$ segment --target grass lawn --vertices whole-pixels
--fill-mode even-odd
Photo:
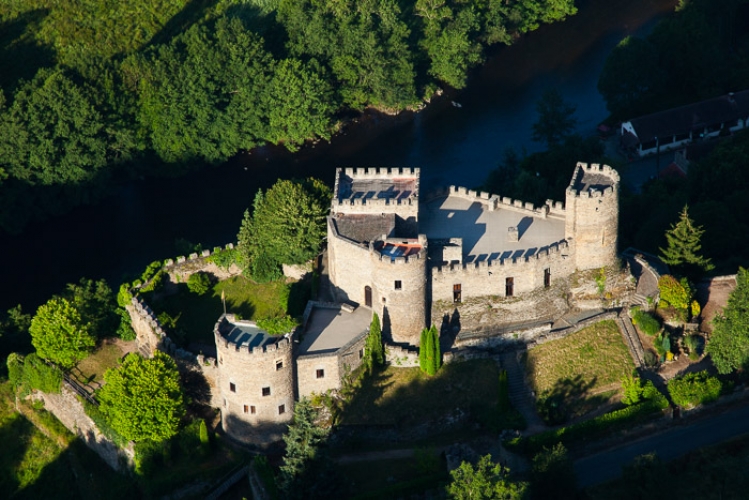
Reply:
[[[498,368],[492,360],[477,360],[466,362],[449,364],[442,367],[435,376],[429,377],[418,368],[401,368],[389,367],[381,372],[364,379],[350,402],[343,410],[341,416],[342,423],[348,424],[392,425],[408,426],[422,423],[426,420],[444,417],[458,409],[471,412],[476,416],[490,415],[496,411],[498,390]]]
[[[97,348],[93,353],[79,363],[69,374],[80,383],[93,391],[101,387],[106,370],[119,366],[124,355],[122,350],[115,342],[109,341],[112,339],[105,339]]]
[[[165,328],[174,332],[169,335],[186,344],[193,342],[213,344],[213,328],[217,320],[223,312],[221,293],[225,292],[227,312],[235,314],[244,319],[251,319],[281,317],[286,315],[297,316],[303,313],[309,291],[307,282],[300,282],[288,284],[283,281],[276,281],[268,283],[257,283],[240,276],[217,283],[209,293],[198,295],[189,291],[186,284],[177,284],[177,293],[156,300],[147,295],[144,300],[154,309],[158,317],[162,312],[168,314],[174,321],[172,326],[163,321]]]
[[[3,443],[0,455],[0,491],[2,496],[23,499],[53,498],[58,499],[89,499],[108,498],[113,500],[139,497],[138,493],[125,477],[114,472],[93,452],[71,434],[50,414],[44,411],[35,411],[29,407],[24,410],[41,426],[45,428],[46,435],[22,415],[15,411],[13,389],[6,380],[0,384],[0,439]]]
[[[565,399],[571,401],[572,416],[579,416],[607,401],[620,392],[620,381],[626,374],[631,374],[635,367],[627,347],[615,322],[607,319],[561,339],[545,343],[528,351],[526,358],[526,368],[529,379],[537,394],[549,393],[563,395]]]

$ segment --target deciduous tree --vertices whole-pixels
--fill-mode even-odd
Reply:
[[[136,441],[149,440],[159,442],[174,436],[178,430],[181,418],[185,415],[184,397],[176,364],[168,355],[157,351],[153,358],[145,359],[137,354],[129,354],[120,367],[107,370],[104,376],[105,384],[97,395],[101,411],[115,430],[126,439]]]
[[[740,369],[745,369],[749,367],[749,271],[740,267],[737,276],[737,287],[730,295],[727,306],[723,310],[722,314],[713,319],[714,330],[706,347],[706,351],[711,357],[719,373],[724,374]]]
[[[479,461],[475,467],[467,462],[462,462],[458,468],[450,472],[452,480],[447,489],[448,498],[459,500],[519,500],[526,497],[527,484],[520,482],[514,482],[509,479],[509,470],[492,462],[491,455],[484,455]]]
[[[72,302],[62,298],[56,297],[51,299],[45,304],[39,307],[29,327],[32,339],[32,343],[38,355],[42,358],[58,364],[64,368],[71,368],[88,355],[93,349],[96,343],[96,339],[90,332],[89,324],[85,322],[78,310]]]
[[[576,108],[565,101],[557,89],[550,89],[544,92],[542,96],[536,104],[536,110],[538,115],[538,119],[532,126],[532,137],[534,141],[546,143],[547,150],[558,145],[573,132],[577,121],[574,116]]]

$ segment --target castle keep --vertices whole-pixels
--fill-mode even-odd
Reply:
[[[550,200],[540,207],[496,195],[453,186],[420,199],[419,186],[420,169],[345,168],[337,170],[331,212],[328,221],[328,260],[330,280],[337,300],[364,306],[379,314],[385,331],[394,341],[417,345],[421,330],[427,325],[428,310],[438,301],[454,302],[485,295],[512,296],[550,285],[552,279],[568,276],[576,270],[595,269],[615,263],[617,243],[619,174],[606,165],[577,163],[563,203]]]

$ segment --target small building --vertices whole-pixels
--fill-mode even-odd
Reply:
[[[681,148],[693,142],[735,132],[746,128],[749,124],[749,90],[746,90],[655,113],[623,122],[621,126],[621,144],[624,149],[641,157]]]

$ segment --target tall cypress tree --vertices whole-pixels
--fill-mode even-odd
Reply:
[[[427,372],[427,338],[429,335],[429,329],[426,328],[422,330],[420,337],[419,352],[419,364],[420,368],[423,372]]]
[[[660,248],[661,258],[664,262],[672,266],[678,271],[689,276],[714,269],[711,260],[701,255],[701,238],[704,232],[703,226],[696,226],[693,221],[688,215],[688,206],[685,205],[679,219],[665,234],[667,241],[667,248]]]
[[[436,327],[437,326],[432,325],[430,329],[430,333],[432,346],[432,366],[430,375],[434,375],[438,371],[441,366],[441,354],[439,332]]]
[[[370,325],[369,334],[366,343],[366,355],[365,362],[369,371],[375,366],[382,366],[385,360],[379,316],[375,313],[374,314]]]

